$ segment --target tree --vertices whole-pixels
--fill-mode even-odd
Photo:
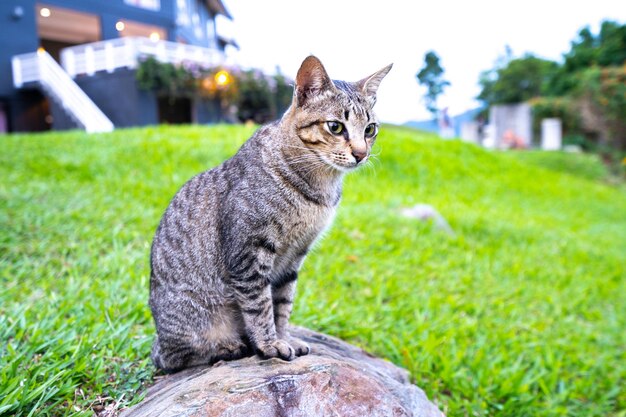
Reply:
[[[425,63],[423,67],[416,76],[420,85],[424,86],[428,89],[424,97],[426,109],[436,117],[438,112],[437,100],[439,95],[443,93],[444,88],[450,85],[449,81],[444,80],[443,75],[444,71],[439,62],[439,58],[434,51],[430,51],[425,54],[424,61]]]
[[[591,67],[601,67],[622,66],[626,61],[626,24],[621,25],[612,21],[604,21],[597,36],[593,34],[588,26],[579,31],[577,39],[572,42],[570,51],[564,54],[564,62],[555,78],[555,83],[553,87],[554,93],[560,95],[570,93],[577,89],[581,82],[580,75]]]
[[[478,98],[488,105],[530,101],[537,122],[546,117],[558,117],[562,119],[564,130],[568,136],[585,137],[588,145],[600,145],[615,149],[626,150],[626,25],[604,20],[597,35],[588,26],[581,29],[568,52],[564,54],[562,65],[527,54],[523,58],[511,59],[510,53],[507,59],[500,58],[492,69],[481,73],[480,83],[482,90]]]
[[[479,82],[483,89],[477,98],[488,105],[523,102],[544,95],[550,95],[552,82],[559,68],[556,62],[539,58],[530,53],[521,58],[512,59],[503,66],[482,73]]]
[[[285,112],[292,102],[293,94],[293,81],[283,75],[278,66],[276,69],[276,75],[273,76],[275,105],[274,106],[275,113],[273,118],[278,118]]]

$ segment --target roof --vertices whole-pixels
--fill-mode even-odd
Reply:
[[[224,46],[230,45],[239,50],[240,48],[236,41],[234,39],[222,37],[223,36],[218,36],[218,41],[220,46],[222,50],[226,47]]]
[[[233,19],[232,17],[225,7],[221,0],[202,0],[203,2],[211,12],[215,15],[221,14],[229,19]]]

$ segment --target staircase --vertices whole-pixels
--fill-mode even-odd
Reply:
[[[36,52],[18,55],[12,57],[12,64],[14,87],[21,88],[27,84],[39,85],[46,93],[62,106],[77,124],[81,126],[89,133],[98,132],[106,132],[114,130],[114,125],[65,71],[47,52],[40,50]]]

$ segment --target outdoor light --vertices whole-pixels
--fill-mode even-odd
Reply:
[[[118,21],[115,26],[116,30],[120,32],[124,30],[125,29],[125,25],[124,22],[120,21]]]
[[[213,81],[210,77],[207,77],[203,79],[201,84],[204,89],[209,92],[213,92],[215,89],[215,87]]]
[[[156,32],[152,32],[149,37],[151,41],[156,42],[160,40],[160,35]]]
[[[51,14],[51,12],[49,8],[44,7],[40,9],[40,15],[43,17],[49,17]]]
[[[14,20],[19,20],[23,17],[24,13],[24,11],[23,7],[19,6],[16,6],[13,10],[12,16]]]
[[[228,85],[232,80],[231,76],[227,71],[223,70],[222,70],[215,74],[215,81],[218,85],[222,87]]]

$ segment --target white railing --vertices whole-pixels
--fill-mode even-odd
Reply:
[[[88,132],[104,132],[114,130],[114,125],[84,92],[56,62],[47,52],[42,50],[32,53],[17,55],[12,58],[13,80],[16,88],[20,88],[27,83],[37,83],[43,88],[45,92],[66,109],[69,115]]]
[[[218,50],[166,41],[154,41],[148,38],[140,37],[125,37],[65,48],[61,52],[61,59],[62,65],[71,78],[81,74],[93,75],[97,71],[106,71],[111,72],[119,68],[136,68],[140,59],[151,56],[162,62],[177,64],[184,62],[188,62],[207,67],[212,67],[222,64],[225,58],[224,53]]]

